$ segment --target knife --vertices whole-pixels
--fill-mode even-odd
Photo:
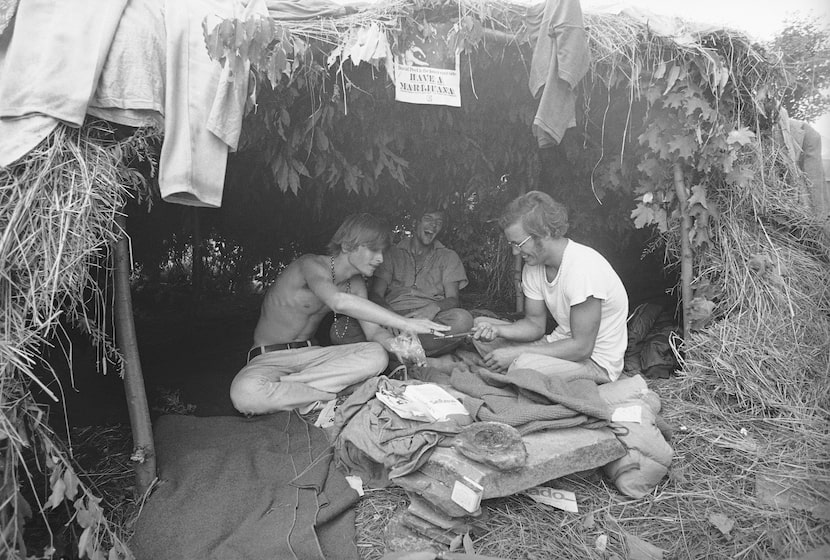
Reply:
[[[471,336],[473,335],[473,331],[468,331],[466,332],[446,335],[442,335],[438,333],[434,335],[436,338],[447,339],[461,338]]]

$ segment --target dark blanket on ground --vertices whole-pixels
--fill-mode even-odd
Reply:
[[[163,416],[155,424],[155,441],[160,481],[142,509],[130,547],[138,560],[242,560],[254,559],[319,560],[334,558],[347,560],[359,558],[355,544],[354,505],[357,495],[331,461],[332,451],[322,430],[305,422],[295,413],[285,412],[255,418]]]

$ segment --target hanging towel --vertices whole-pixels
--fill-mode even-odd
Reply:
[[[37,146],[61,121],[79,127],[83,122],[89,101],[95,89],[120,18],[128,0],[21,0],[11,26],[0,37],[0,167],[9,166]]]
[[[247,95],[249,63],[238,65],[229,60],[224,67],[217,61],[211,60],[206,49],[202,23],[206,17],[209,30],[223,19],[235,17],[241,21],[256,15],[267,17],[268,13],[264,0],[246,2],[221,0],[167,0],[165,6],[165,20],[167,51],[166,68],[164,141],[160,163],[160,190],[164,200],[187,205],[211,207],[221,206],[228,150],[236,150]]]

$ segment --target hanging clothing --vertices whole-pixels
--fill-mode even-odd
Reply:
[[[133,127],[154,126],[161,129],[163,125],[166,34],[164,24],[164,0],[130,0],[123,13],[115,34],[96,89],[87,109],[88,114],[112,122]]]
[[[164,141],[161,154],[159,184],[162,197],[165,201],[195,206],[221,207],[228,151],[236,151],[243,118],[248,85],[249,62],[240,63],[230,57],[223,66],[217,61],[211,60],[206,50],[202,25],[206,17],[208,30],[225,18],[235,18],[242,21],[254,16],[269,17],[264,0],[252,0],[246,3],[217,0],[167,0],[164,8],[166,35],[166,69]]]
[[[23,0],[19,3],[13,22],[0,37],[0,167],[8,166],[27,154],[51,133],[60,121],[79,128],[83,123],[89,101],[94,92],[127,0]]]
[[[531,62],[529,85],[532,95],[539,98],[539,104],[532,128],[540,148],[558,144],[568,128],[575,126],[575,108],[576,96],[574,90],[587,72],[590,61],[589,47],[579,0],[547,0],[544,5],[535,5],[528,9],[526,21],[530,35],[538,34]]]

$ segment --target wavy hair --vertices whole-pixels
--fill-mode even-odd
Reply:
[[[374,251],[382,251],[389,247],[391,240],[391,229],[387,222],[368,213],[356,213],[346,217],[336,231],[328,244],[329,253],[335,256],[345,251],[353,251],[362,245]]]
[[[527,234],[531,235],[538,239],[549,235],[553,238],[560,238],[565,236],[569,226],[567,208],[547,194],[540,191],[531,191],[512,200],[498,221],[499,226],[504,229],[519,222]]]

